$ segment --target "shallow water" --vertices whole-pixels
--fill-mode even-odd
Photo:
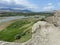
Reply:
[[[22,16],[14,16],[10,17],[0,17],[1,18],[3,19],[0,19],[0,23],[3,22],[5,22],[18,19],[26,18],[28,17]]]

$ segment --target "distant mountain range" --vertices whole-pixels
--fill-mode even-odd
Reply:
[[[4,8],[0,8],[0,12],[24,12],[22,13],[30,12],[34,12],[28,9],[20,8],[21,9],[15,8],[8,8],[4,7],[6,8],[2,7]],[[55,10],[51,11],[42,11],[40,12],[47,13],[53,13],[57,11]]]
[[[0,12],[33,12],[27,9],[25,9],[21,10],[23,9],[19,9],[9,8],[0,8]]]

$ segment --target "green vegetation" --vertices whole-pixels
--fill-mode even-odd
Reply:
[[[1,14],[0,12],[0,17],[12,16],[33,16],[38,15],[49,16],[53,15],[53,13],[49,13],[41,12],[37,12],[33,13],[35,12],[28,13],[16,12],[2,12]]]
[[[32,16],[30,17],[27,19],[28,18],[18,20],[10,25],[4,29],[5,30],[0,31],[0,40],[11,42],[24,42],[28,40],[32,37],[32,31],[31,33],[33,24],[41,19],[42,22],[44,19],[45,18],[48,16],[50,16],[54,14],[52,13],[22,13],[16,12],[18,13],[13,12],[15,13],[11,12],[3,12],[5,13],[0,13],[0,17],[11,16]],[[43,19],[40,18],[44,17],[43,18]],[[35,17],[35,15],[36,15],[36,16]],[[33,18],[33,16],[34,16],[34,17]],[[17,35],[18,35],[18,36],[17,37]]]
[[[17,21],[13,23],[5,29],[1,31],[0,32],[0,40],[12,42],[15,41],[20,42],[24,42],[28,40],[32,37],[32,32],[31,34],[32,28],[32,26],[36,20],[37,19],[19,19],[21,20],[17,20]],[[16,40],[15,38],[18,33],[20,35],[20,39],[18,39]]]

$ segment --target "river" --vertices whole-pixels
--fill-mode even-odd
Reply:
[[[28,17],[22,16],[14,16],[10,17],[0,17],[1,18],[3,19],[0,19],[0,23],[3,22],[5,22],[18,19],[26,18]]]

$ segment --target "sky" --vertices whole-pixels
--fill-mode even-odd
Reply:
[[[29,9],[30,10],[39,12],[40,11],[46,11],[59,10],[60,8],[60,0],[0,0],[0,8],[8,8],[19,9],[23,9],[21,10],[25,9]]]

